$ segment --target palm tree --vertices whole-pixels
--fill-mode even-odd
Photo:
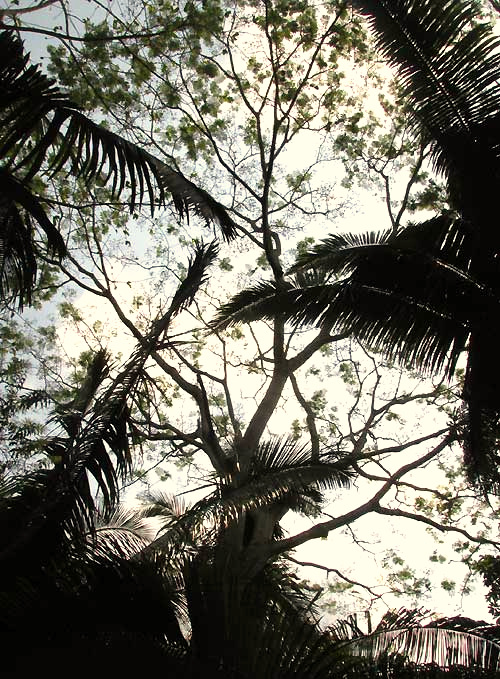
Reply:
[[[186,276],[179,286],[166,312],[154,321],[149,332],[142,337],[137,347],[116,377],[105,387],[109,372],[109,360],[105,350],[98,351],[89,367],[87,377],[71,402],[57,405],[52,423],[56,433],[43,441],[43,450],[53,464],[53,468],[37,470],[30,476],[22,478],[19,488],[17,479],[4,481],[6,502],[0,515],[2,521],[4,546],[0,558],[4,568],[10,563],[18,564],[24,550],[32,550],[35,543],[50,554],[53,544],[62,544],[79,538],[83,531],[92,529],[95,509],[93,486],[99,491],[104,512],[109,513],[116,502],[120,477],[125,477],[131,466],[130,441],[134,442],[134,431],[130,425],[129,400],[131,393],[140,380],[145,362],[174,317],[190,304],[196,292],[205,280],[207,269],[215,259],[218,250],[214,244],[197,246],[194,256],[189,263]],[[15,522],[9,516],[17,516]]]
[[[116,377],[110,381],[108,356],[104,350],[98,351],[90,365],[86,378],[71,401],[56,406],[51,423],[54,433],[43,442],[43,449],[52,465],[19,477],[4,477],[0,490],[0,612],[0,630],[10,653],[4,657],[6,676],[32,676],[39,662],[52,670],[53,663],[62,663],[60,675],[74,662],[74,648],[84,655],[79,661],[87,674],[97,665],[102,673],[111,671],[117,654],[123,653],[123,671],[140,670],[140,659],[147,653],[151,659],[170,657],[174,666],[185,642],[180,630],[176,609],[179,605],[176,572],[156,553],[145,559],[129,557],[145,544],[138,538],[130,539],[130,524],[126,533],[114,514],[120,479],[125,477],[131,466],[130,444],[135,441],[128,404],[131,393],[140,380],[145,363],[173,318],[191,303],[217,253],[216,245],[198,246],[166,313],[156,320]],[[101,515],[113,518],[106,537],[96,526],[96,492],[99,492]]]
[[[110,187],[112,198],[119,198],[124,192],[131,211],[141,206],[144,198],[148,197],[152,212],[155,205],[162,205],[169,194],[180,217],[194,211],[206,220],[219,224],[223,235],[228,240],[236,236],[235,225],[223,206],[202,189],[196,186],[178,171],[122,137],[91,121],[67,97],[36,65],[30,65],[22,43],[10,30],[3,30],[0,37],[0,299],[17,299],[20,306],[30,303],[37,267],[37,247],[34,229],[42,230],[48,251],[62,258],[67,250],[64,240],[33,185],[34,180],[44,174],[51,177],[63,171],[69,172],[89,184],[99,182]]]
[[[166,553],[182,575],[182,585],[188,613],[187,627],[189,647],[186,658],[191,676],[258,677],[343,677],[347,678],[396,676],[409,677],[495,677],[500,667],[500,637],[498,628],[463,618],[441,619],[430,622],[427,612],[403,610],[386,614],[374,631],[367,635],[360,630],[353,620],[343,621],[324,631],[317,626],[314,602],[298,585],[286,565],[286,556],[276,561],[260,559],[256,546],[266,541],[279,539],[281,516],[290,508],[306,512],[316,511],[321,505],[321,489],[348,482],[348,471],[337,463],[312,463],[310,452],[289,441],[273,439],[262,444],[255,456],[255,463],[246,480],[235,484],[233,478],[222,479],[213,493],[189,508],[173,496],[158,495],[143,507],[143,516],[163,516],[165,523],[157,538],[141,554]],[[264,525],[272,528],[272,535],[262,530]],[[241,536],[240,542],[235,540],[235,533]]]
[[[338,331],[351,331],[374,348],[407,365],[432,372],[444,369],[451,376],[463,351],[469,351],[463,396],[468,409],[463,434],[466,465],[470,475],[486,492],[498,490],[500,482],[498,448],[500,408],[500,381],[498,312],[500,299],[500,232],[497,227],[497,193],[500,176],[500,42],[489,24],[479,22],[477,3],[469,0],[356,0],[355,6],[367,17],[376,39],[379,51],[396,70],[403,89],[403,99],[413,131],[429,143],[434,170],[446,178],[451,210],[419,224],[411,224],[399,232],[332,235],[301,257],[292,271],[288,292],[278,292],[272,283],[264,282],[239,294],[219,311],[215,326],[275,316],[277,309],[298,324],[324,324]]]

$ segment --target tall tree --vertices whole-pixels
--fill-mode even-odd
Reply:
[[[134,2],[78,35],[59,32],[63,47],[52,50],[51,68],[75,102],[112,122],[115,130],[176,168],[176,157],[190,179],[226,204],[241,238],[229,247],[221,244],[218,270],[213,266],[211,283],[198,290],[192,303],[152,344],[139,381],[128,397],[137,458],[166,476],[188,474],[190,490],[196,490],[196,478],[206,499],[206,521],[214,520],[212,507],[223,505],[232,518],[224,528],[224,545],[229,554],[226,574],[237,580],[237,596],[279,556],[304,561],[290,551],[319,537],[351,530],[358,545],[363,544],[356,532],[363,516],[415,519],[427,527],[469,542],[471,552],[495,549],[496,533],[470,526],[470,514],[479,507],[465,486],[448,488],[413,477],[414,471],[431,464],[449,467],[449,448],[459,435],[445,418],[456,402],[456,385],[429,384],[385,364],[331,325],[306,334],[279,315],[267,323],[215,330],[211,320],[228,293],[269,272],[275,293],[290,290],[285,272],[297,253],[308,248],[307,229],[316,230],[347,209],[351,195],[322,172],[323,167],[340,168],[332,143],[340,130],[355,141],[359,108],[371,105],[363,78],[352,81],[342,75],[344,66],[353,66],[371,83],[373,66],[360,19],[343,3],[213,2],[177,4]],[[116,334],[115,353],[129,354],[131,341],[143,347],[150,327],[170,308],[179,281],[185,274],[181,253],[203,240],[204,219],[181,224],[166,210],[131,217],[110,190],[96,184],[88,194],[75,179],[60,183],[48,181],[44,198],[58,216],[69,247],[57,284],[78,291],[61,302],[70,337],[65,347],[75,354],[81,336],[81,348],[97,350]],[[419,427],[403,420],[413,406],[421,408]],[[365,591],[375,600],[381,592],[373,581]],[[59,262],[48,255],[41,259],[47,267],[56,267]],[[416,169],[410,185],[420,183]],[[313,278],[299,275],[302,286]],[[437,421],[428,413],[436,405]],[[289,536],[283,531],[291,515]]]

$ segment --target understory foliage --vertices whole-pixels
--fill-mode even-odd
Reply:
[[[91,20],[73,16],[67,3],[46,3],[55,29],[41,29],[26,10],[5,10],[0,38],[0,173],[0,237],[2,320],[0,419],[1,487],[0,618],[7,676],[30,676],[44,667],[63,677],[78,657],[81,676],[96,672],[134,676],[147,669],[185,677],[492,676],[498,672],[498,629],[463,617],[429,618],[420,610],[386,614],[377,628],[364,633],[352,617],[325,629],[319,622],[317,589],[298,580],[297,565],[332,574],[363,611],[380,610],[387,597],[423,597],[423,578],[394,550],[385,554],[392,570],[384,583],[352,573],[342,560],[347,535],[368,560],[363,520],[374,519],[381,534],[391,519],[439,535],[431,562],[447,564],[445,537],[469,577],[483,571],[496,609],[497,499],[483,500],[496,484],[496,405],[484,395],[496,382],[493,368],[488,385],[478,377],[493,365],[496,249],[484,235],[496,179],[497,41],[474,2],[218,0],[184,3],[134,0],[101,8]],[[30,62],[17,33],[50,35],[48,74]],[[354,218],[372,230],[385,219],[389,229],[381,235],[336,232],[318,245],[315,240],[334,228],[344,231]],[[328,538],[327,566],[310,556],[315,538]],[[132,485],[140,507],[126,510],[118,502]],[[425,210],[439,213],[421,223],[410,223],[411,215]],[[472,481],[465,476],[459,459],[465,445]],[[394,83],[381,57],[402,71]],[[362,213],[365,189],[377,199]],[[447,576],[442,588],[452,591],[456,584]]]

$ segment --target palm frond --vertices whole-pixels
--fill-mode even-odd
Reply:
[[[395,233],[391,230],[350,234],[332,234],[309,250],[301,254],[290,270],[290,274],[305,270],[320,271],[336,277],[341,277],[359,270],[362,265],[371,266],[374,256],[396,257],[415,255],[421,256],[416,266],[421,267],[427,259],[430,265],[439,265],[452,270],[459,277],[466,278],[470,272],[471,254],[478,248],[478,235],[469,223],[452,212],[445,212],[423,222],[409,224]]]
[[[210,552],[201,554],[189,564],[185,572],[186,594],[192,626],[191,648],[194,666],[198,672],[215,677],[259,677],[263,679],[289,679],[293,677],[312,677],[316,679],[329,677],[338,655],[327,636],[305,615],[300,613],[302,601],[296,607],[288,589],[288,573],[279,572],[287,582],[283,582],[273,567],[266,569],[250,582],[243,581],[229,568],[227,551],[220,545]]]
[[[500,437],[497,377],[493,369],[499,338],[494,320],[498,316],[499,299],[495,280],[496,262],[488,263],[488,256],[484,251],[484,234],[474,228],[470,222],[451,213],[446,213],[419,224],[411,224],[395,234],[336,237],[328,238],[302,257],[294,269],[320,269],[332,276],[345,276],[338,283],[326,284],[321,289],[307,288],[279,305],[290,319],[301,324],[324,324],[338,331],[349,330],[374,349],[405,366],[435,372],[443,369],[451,376],[462,353],[468,348],[468,363],[463,396],[467,404],[466,415],[462,422],[465,464],[470,480],[493,493],[500,487],[498,448]]]
[[[318,474],[318,483],[323,483],[322,477],[325,473],[325,483],[333,485],[325,487],[333,488],[348,487],[352,473],[348,464],[341,459],[334,462],[317,462],[312,459],[311,452],[308,446],[301,444],[290,438],[273,437],[260,444],[253,459],[250,473],[252,477],[260,477],[267,473],[305,469],[312,471],[315,467]],[[331,474],[332,478],[328,481],[326,477]]]
[[[224,494],[223,504],[228,503],[239,511],[257,508],[286,500],[289,495],[308,493],[313,488],[320,491],[335,490],[348,487],[353,473],[348,461],[338,460],[332,463],[313,460],[309,448],[290,439],[276,437],[262,443],[256,451],[249,474],[249,480],[243,485]]]
[[[41,554],[51,555],[51,550],[64,548],[70,541],[81,545],[87,530],[93,528],[96,490],[89,478],[91,476],[103,496],[104,504],[109,508],[116,498],[118,486],[117,471],[122,474],[129,465],[129,444],[127,434],[128,416],[124,410],[102,424],[99,436],[87,447],[81,446],[82,434],[87,428],[85,417],[91,403],[95,405],[97,392],[107,372],[107,356],[105,352],[98,352],[89,367],[87,377],[72,403],[54,414],[53,422],[60,421],[63,433],[45,441],[44,451],[55,466],[51,469],[39,470],[15,480],[9,491],[2,499],[3,509],[1,518],[7,522],[3,532],[4,544],[3,564],[17,561],[25,550],[36,549]],[[12,525],[17,533],[12,535]]]
[[[279,307],[277,303],[278,297],[278,291],[273,281],[262,281],[249,288],[241,291],[235,295],[226,303],[220,306],[216,316],[211,323],[211,327],[215,330],[223,329],[239,323],[252,321],[265,318],[270,319],[274,318],[279,312]]]
[[[261,318],[273,319],[279,314],[292,323],[300,326],[309,325],[320,325],[330,323],[330,317],[326,318],[332,302],[335,300],[345,285],[344,281],[334,283],[315,285],[303,289],[291,288],[285,292],[279,292],[273,300],[264,299],[262,303],[256,303],[247,310],[252,313],[254,320]],[[346,324],[343,330],[350,331]],[[338,326],[340,329],[340,321]]]
[[[89,547],[93,558],[98,555],[113,561],[114,557],[129,558],[143,551],[145,547],[153,541],[158,531],[158,526],[152,521],[143,515],[140,509],[119,505],[107,521],[101,523],[97,523],[95,531],[89,535]]]
[[[304,513],[315,513],[320,509],[323,498],[322,493],[328,490],[336,490],[349,487],[352,476],[352,471],[348,462],[341,460],[331,463],[312,460],[310,449],[290,439],[283,439],[276,437],[262,443],[257,450],[252,462],[248,479],[239,487],[225,490],[220,501],[222,511],[220,517],[234,518],[246,512],[273,505],[282,505],[286,508]]]
[[[312,623],[293,615],[273,605],[269,610],[262,624],[246,630],[247,637],[242,643],[241,653],[248,664],[249,676],[270,678],[307,677],[313,679],[326,679],[332,676],[335,667],[346,664],[340,662],[339,654],[327,635],[323,633]],[[265,653],[256,653],[249,650],[253,648],[266,649]]]
[[[109,376],[110,368],[110,357],[106,349],[100,348],[92,357],[92,359],[87,367],[86,375],[83,382],[79,387],[74,397],[71,401],[57,405],[55,409],[54,419],[63,426],[67,435],[74,438],[84,419],[95,400],[96,396],[104,381]]]
[[[35,389],[19,396],[16,402],[16,407],[21,411],[28,410],[34,407],[47,407],[53,404],[53,398],[43,389]]]
[[[463,209],[473,209],[472,184],[479,189],[485,181],[491,188],[491,180],[496,181],[500,152],[498,141],[498,111],[500,107],[500,88],[498,77],[500,67],[499,40],[489,24],[479,22],[477,4],[471,0],[447,0],[437,3],[432,0],[356,0],[355,5],[366,15],[375,35],[379,51],[397,70],[408,112],[415,125],[433,143],[432,154],[436,169],[447,176],[453,201]],[[477,169],[483,179],[477,184]]]
[[[154,322],[149,333],[144,337],[122,369],[109,386],[93,403],[91,411],[75,437],[69,459],[74,461],[76,466],[75,471],[82,485],[81,492],[85,494],[85,502],[93,509],[91,489],[86,475],[80,475],[83,468],[92,475],[103,497],[105,512],[112,509],[118,494],[118,478],[126,476],[131,464],[129,433],[129,421],[130,417],[128,399],[140,376],[145,362],[155,348],[159,338],[167,329],[173,315],[190,303],[193,296],[205,279],[207,267],[212,263],[218,250],[214,244],[197,246],[196,253],[189,266],[186,278],[181,283],[167,312]],[[113,454],[113,459],[109,456],[108,448]]]
[[[18,298],[20,307],[31,302],[31,293],[36,277],[36,248],[33,237],[33,221],[44,231],[49,251],[62,258],[66,253],[66,247],[59,231],[31,187],[31,180],[43,172],[53,176],[64,169],[88,183],[98,182],[109,187],[113,197],[118,199],[125,193],[131,211],[141,207],[144,197],[148,198],[152,212],[155,205],[164,205],[168,193],[181,217],[189,218],[191,211],[199,215],[208,223],[218,224],[225,240],[236,238],[236,225],[224,207],[180,172],[133,143],[89,119],[54,84],[37,66],[31,65],[20,40],[9,30],[0,31],[0,158],[3,162],[0,172],[0,295],[7,300]]]
[[[111,194],[119,198],[128,183],[130,194],[127,200],[132,211],[141,204],[144,196],[148,196],[151,207],[164,202],[165,192],[169,192],[180,215],[188,214],[191,208],[208,222],[213,221],[219,224],[225,238],[230,239],[236,236],[234,223],[222,205],[210,197],[207,192],[197,187],[180,173],[131,142],[90,120],[35,65],[28,66],[28,56],[24,54],[22,42],[10,31],[3,31],[0,35],[0,60],[3,64],[0,94],[3,129],[0,139],[0,158],[9,158],[9,166],[23,171],[23,182],[27,182],[43,169],[54,175],[68,165],[71,172],[89,182],[99,179],[111,184]],[[36,133],[38,135],[32,149],[25,155],[19,155],[19,144]]]
[[[300,254],[288,273],[295,273],[305,270],[321,271],[331,275],[341,276],[353,270],[357,263],[365,257],[369,257],[370,253],[373,249],[386,243],[390,239],[391,231],[373,231],[361,233],[354,233],[332,234],[309,250]]]
[[[10,302],[17,298],[21,308],[26,304],[30,304],[32,291],[36,281],[37,265],[32,233],[32,218],[45,232],[48,251],[59,258],[66,254],[66,247],[61,235],[49,218],[40,202],[27,187],[4,168],[0,168],[0,184],[2,188],[0,192],[0,299]]]
[[[28,677],[45,670],[60,679],[67,673],[67,667],[78,657],[77,676],[87,676],[97,669],[111,676],[116,672],[123,676],[135,675],[146,668],[153,673],[164,670],[177,676],[188,648],[178,623],[184,609],[177,582],[170,577],[168,565],[161,555],[152,555],[147,559],[139,558],[129,559],[115,555],[113,559],[94,555],[90,558],[78,553],[69,553],[66,558],[43,569],[38,568],[29,578],[14,578],[0,587],[0,629],[5,643],[2,673],[7,677]]]
[[[287,291],[278,290],[272,282],[262,282],[237,294],[220,308],[213,322],[213,328],[223,328],[239,322],[247,322],[279,316],[299,325],[326,325],[339,332],[351,331],[371,346],[406,365],[417,366],[430,371],[445,367],[451,373],[465,344],[472,324],[471,317],[489,304],[496,306],[496,297],[470,273],[470,253],[477,243],[477,236],[466,222],[450,214],[445,214],[420,224],[411,224],[395,235],[390,232],[338,235],[331,236],[303,255],[292,269],[295,273],[309,270],[322,272],[330,282],[317,283],[315,278],[300,281],[305,287],[290,284]]]
[[[297,269],[293,271],[293,275],[291,277],[291,281],[293,286],[301,289],[310,287],[323,285],[327,283],[330,276],[330,272],[316,267],[312,267],[308,269],[306,268]]]
[[[207,281],[207,270],[214,262],[218,253],[218,248],[217,243],[213,242],[208,245],[200,244],[196,244],[194,257],[190,258],[186,275],[175,293],[170,306],[170,313],[175,314],[184,309],[192,303],[199,289]]]
[[[439,4],[429,0],[355,0],[355,4],[366,15],[376,37],[378,50],[390,64],[398,69],[412,106],[412,114],[419,119],[432,130],[432,136],[436,137],[440,131],[453,128],[469,134],[471,125],[482,122],[486,111],[492,113],[498,109],[498,88],[489,88],[494,83],[500,62],[496,48],[499,40],[494,35],[489,24],[477,22],[478,16],[477,5],[470,0],[445,0]]]
[[[390,359],[408,367],[418,367],[425,371],[434,372],[445,368],[448,374],[452,374],[459,357],[465,346],[469,332],[466,322],[460,318],[429,307],[425,300],[416,299],[403,292],[391,292],[384,288],[349,281],[335,287],[327,310],[320,320],[340,331],[347,329],[374,350],[381,352]]]
[[[60,467],[68,477],[66,481],[73,490],[77,511],[81,512],[88,526],[92,529],[96,509],[95,500],[96,489],[101,493],[103,510],[108,515],[113,511],[118,495],[119,479],[125,477],[131,466],[130,441],[130,415],[127,399],[142,369],[144,357],[133,354],[118,376],[105,388],[104,381],[108,375],[108,356],[106,350],[99,350],[89,365],[86,378],[73,401],[58,408],[58,415],[67,433],[67,438],[54,440],[59,449]],[[58,453],[51,450],[52,459]]]
[[[422,612],[402,609],[396,613],[390,612],[386,615],[373,633],[366,636],[360,636],[349,643],[349,647],[355,654],[376,660],[385,656],[399,656],[404,658],[406,663],[412,663],[418,666],[434,665],[443,669],[456,666],[477,668],[496,671],[500,668],[500,648],[498,628],[482,625],[474,621],[464,618],[443,619],[422,625]]]
[[[163,518],[168,521],[176,520],[183,516],[188,509],[184,498],[173,494],[164,492],[159,489],[154,491],[150,491],[142,497],[142,501],[140,507],[141,514],[146,517],[154,517]]]
[[[258,597],[257,592],[261,593],[263,601],[268,605],[270,601],[281,610],[286,611],[291,615],[309,622],[317,622],[320,617],[320,611],[316,603],[322,590],[313,590],[304,587],[300,577],[290,566],[285,557],[266,564],[262,571],[257,575],[251,587],[256,591],[252,595],[254,601]]]
[[[5,557],[7,561],[16,560],[25,549],[34,549],[41,541],[44,546],[41,552],[73,542],[78,545],[84,542],[88,530],[93,531],[96,512],[96,491],[100,491],[104,513],[111,515],[118,496],[119,479],[127,473],[131,464],[129,433],[129,414],[127,398],[142,368],[145,350],[141,347],[142,354],[135,356],[104,392],[100,393],[102,382],[107,375],[107,355],[105,351],[98,352],[89,366],[87,377],[72,403],[60,408],[53,421],[60,420],[64,433],[46,441],[45,451],[54,464],[54,469],[40,471],[20,479],[7,499],[2,517],[11,525],[26,527],[13,537],[6,529]]]
[[[273,281],[262,281],[237,293],[227,302],[219,307],[217,314],[210,324],[212,329],[216,331],[241,323],[250,323],[259,320],[271,320],[280,317],[299,325],[316,324],[321,324],[330,303],[336,294],[339,283],[326,283],[314,284],[304,288],[296,286],[289,282],[286,290],[278,290]]]
[[[465,221],[450,214],[445,214],[418,224],[411,224],[396,234],[367,234],[353,238],[332,237],[319,244],[309,253],[304,254],[295,268],[323,268],[336,276],[345,275],[344,279],[318,290],[311,288],[294,295],[293,303],[298,307],[291,317],[299,323],[328,323],[338,330],[349,329],[374,348],[405,365],[417,366],[429,371],[438,370],[445,366],[450,375],[474,325],[474,318],[496,303],[496,296],[472,274],[470,253],[476,249],[478,236]]]
[[[211,535],[209,526],[215,526],[215,530],[228,525],[248,512],[276,505],[305,513],[317,511],[322,500],[322,491],[339,489],[349,487],[352,474],[349,463],[341,460],[332,463],[312,461],[310,450],[288,439],[283,440],[278,438],[269,441],[260,446],[254,458],[253,465],[245,482],[236,488],[223,486],[215,492],[196,503],[177,520],[169,522],[158,542],[164,546],[178,542],[178,535],[197,535],[199,540],[203,533],[209,540]]]
[[[151,491],[144,496],[138,509],[140,515],[147,519],[154,519],[157,523],[157,538],[154,542],[152,551],[160,551],[167,555],[173,567],[175,565],[180,573],[184,566],[185,559],[192,555],[195,550],[195,546],[207,543],[207,536],[211,535],[211,530],[205,527],[205,513],[197,508],[194,512],[191,506],[187,506],[183,497],[160,491]]]
[[[237,229],[236,224],[229,214],[226,208],[206,191],[189,180],[179,171],[155,159],[151,161],[156,168],[159,183],[171,196],[175,206],[180,215],[188,218],[191,210],[204,219],[207,224],[212,222],[218,225],[225,240],[230,241],[237,237]]]
[[[474,285],[465,279],[462,286],[453,286],[454,277],[450,274],[446,289],[451,291],[459,311],[456,315],[445,308],[433,308],[423,294],[434,280],[442,285],[442,281],[421,276],[412,280],[410,288],[391,289],[394,281],[404,282],[402,276],[407,269],[403,260],[391,255],[391,259],[379,257],[374,273],[380,273],[382,280],[364,281],[354,276],[334,283],[301,289],[291,288],[286,292],[277,292],[272,284],[260,284],[238,294],[221,308],[213,322],[214,329],[226,327],[241,322],[248,322],[281,316],[298,325],[323,325],[337,332],[349,332],[357,336],[372,348],[405,365],[418,366],[427,371],[440,370],[444,365],[450,374],[466,344],[469,330],[465,307],[460,307],[459,302],[468,298],[471,306],[479,299]],[[424,288],[416,286],[422,280]],[[438,300],[437,288],[433,290]],[[413,254],[410,258],[416,264]]]

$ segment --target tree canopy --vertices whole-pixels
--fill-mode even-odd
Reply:
[[[338,565],[348,532],[354,548],[366,555],[363,521],[372,516],[383,531],[389,518],[450,538],[452,557],[464,563],[467,583],[482,567],[493,590],[498,546],[496,498],[488,504],[464,474],[458,459],[467,436],[460,395],[471,386],[471,345],[467,372],[460,364],[468,337],[495,333],[480,322],[472,327],[469,312],[492,286],[475,271],[464,224],[472,223],[476,195],[459,168],[468,147],[479,148],[483,122],[493,136],[496,89],[495,39],[475,3],[430,2],[328,3],[265,1],[142,2],[131,0],[78,22],[66,4],[41,3],[61,18],[49,28],[39,27],[25,7],[4,12],[2,88],[10,95],[2,106],[1,171],[17,192],[4,190],[1,239],[3,307],[0,422],[2,465],[2,628],[12,643],[32,610],[40,627],[49,600],[62,620],[73,607],[72,622],[59,640],[52,630],[29,637],[33,648],[62,651],[77,639],[83,654],[97,643],[103,666],[123,651],[123,668],[145,653],[174,673],[244,676],[333,676],[337,671],[383,672],[384,662],[413,673],[414,665],[475,665],[477,672],[497,671],[497,631],[463,619],[429,622],[409,614],[384,618],[377,642],[351,643],[364,635],[352,620],[325,633],[316,625],[315,588],[299,582],[294,567],[304,564],[336,576],[331,589],[359,596],[363,610],[377,609],[389,594],[420,601],[431,584],[396,552],[387,551],[388,578],[381,584]],[[341,234],[361,207],[367,190],[380,196],[385,213],[372,202],[361,220],[376,228],[375,210],[390,226],[385,235]],[[48,73],[30,64],[15,33],[50,37]],[[322,565],[297,549],[327,536],[339,545]],[[134,483],[143,484],[142,509],[116,514],[119,496]],[[492,163],[473,173],[468,160],[466,169],[492,201]],[[405,80],[394,82],[380,55],[402,65]],[[440,212],[421,224],[407,223],[419,209]],[[123,623],[120,593],[134,601]],[[419,630],[398,636],[404,646],[394,646],[392,630]],[[446,367],[446,374],[429,378],[420,371]],[[416,322],[407,309],[408,296],[421,313]],[[334,227],[339,230],[318,246],[314,242]],[[406,40],[405,20],[419,33]],[[440,564],[442,547],[437,541],[433,563]],[[408,649],[437,649],[414,657]],[[478,355],[493,360],[482,344]],[[444,589],[457,586],[443,576]]]

